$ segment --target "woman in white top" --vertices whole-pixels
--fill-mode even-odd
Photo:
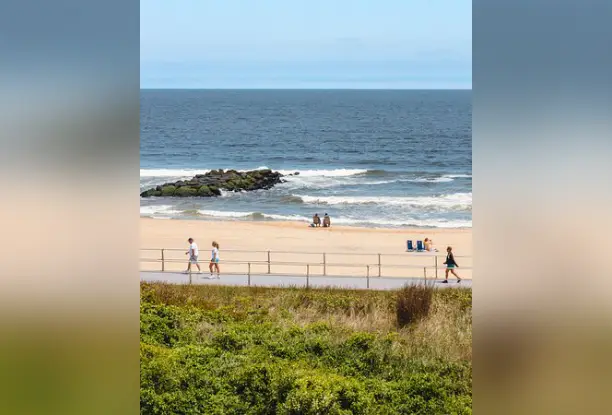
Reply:
[[[219,244],[215,241],[213,241],[212,244],[211,259],[209,267],[211,275],[211,278],[213,278],[213,268],[215,269],[217,278],[220,278],[219,273],[220,275],[219,260]]]

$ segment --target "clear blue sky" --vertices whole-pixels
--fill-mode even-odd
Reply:
[[[471,88],[472,0],[257,0],[142,0],[140,4],[140,36],[141,88],[426,88]]]

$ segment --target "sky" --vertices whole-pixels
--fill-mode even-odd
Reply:
[[[254,0],[141,0],[140,5],[140,58],[141,88],[285,88],[466,89],[471,89],[472,31],[472,0]]]

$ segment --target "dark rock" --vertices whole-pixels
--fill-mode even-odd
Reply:
[[[186,186],[182,186],[175,190],[174,196],[181,197],[195,196],[198,194],[198,190],[194,188]]]
[[[213,196],[213,193],[209,187],[205,185],[202,185],[198,190],[198,196],[202,196],[207,197]]]
[[[140,196],[143,197],[161,196],[162,194],[162,192],[155,189],[150,189],[141,193]]]
[[[176,188],[176,186],[170,185],[166,186],[163,186],[161,192],[162,196],[173,196],[175,192]]]
[[[224,171],[221,169],[217,170],[213,170],[205,174],[198,174],[191,179],[186,181],[182,180],[172,183],[166,183],[147,190],[141,193],[141,197],[161,196],[184,197],[194,196],[205,197],[213,197],[221,195],[221,190],[236,191],[245,191],[264,190],[271,189],[274,185],[284,182],[282,174],[266,169],[243,172],[239,172],[235,170],[230,170]]]

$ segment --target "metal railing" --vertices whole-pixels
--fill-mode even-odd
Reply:
[[[408,275],[396,275],[407,270],[422,270],[422,277],[427,280],[429,275],[432,279],[439,280],[439,271],[445,268],[439,258],[445,258],[446,254],[437,252],[410,252],[381,254],[383,253],[318,252],[290,251],[256,250],[222,250],[224,257],[241,254],[250,255],[252,259],[225,259],[219,262],[225,269],[221,272],[225,275],[247,275],[250,284],[251,275],[263,275],[306,276],[307,280],[311,277],[365,277],[368,281],[372,277],[393,277],[406,278]],[[167,248],[140,248],[141,253],[148,253],[155,252],[159,254],[154,257],[139,258],[141,263],[159,263],[161,268],[156,271],[166,272],[170,271],[168,267],[174,264],[183,264],[187,263],[187,258],[173,258],[172,254],[179,252],[184,253],[187,249]],[[329,259],[335,257],[371,257],[374,262],[330,262]],[[284,256],[317,256],[318,260],[308,261],[273,260],[273,257]],[[423,264],[393,263],[390,258],[429,260],[430,264]],[[346,275],[329,273],[328,268],[351,269],[350,274]],[[455,258],[471,261],[472,257],[464,255],[455,255]],[[472,266],[461,266],[461,272],[472,271]],[[400,270],[389,274],[383,274],[383,270]],[[317,269],[321,269],[320,273],[313,272]],[[206,259],[200,263],[207,263]],[[253,269],[258,267],[259,271]]]

